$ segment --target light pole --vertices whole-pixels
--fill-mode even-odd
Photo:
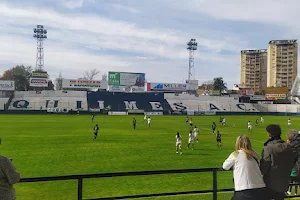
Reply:
[[[37,25],[37,27],[33,29],[34,34],[33,37],[37,39],[37,49],[36,66],[36,71],[43,72],[44,70],[44,57],[43,46],[43,42],[46,38],[47,40],[47,32],[46,28],[45,30],[43,25]]]
[[[187,50],[189,50],[189,68],[188,75],[189,91],[190,89],[190,82],[191,80],[195,80],[195,76],[194,59],[194,51],[197,50],[197,44],[196,39],[191,39],[187,44]]]

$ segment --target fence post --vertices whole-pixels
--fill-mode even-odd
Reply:
[[[213,169],[213,200],[217,200],[217,169]]]
[[[78,200],[82,200],[82,178],[79,178],[78,181]]]

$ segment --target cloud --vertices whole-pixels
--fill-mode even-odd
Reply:
[[[71,9],[82,8],[85,2],[94,2],[94,0],[63,0],[61,1],[63,5],[67,8]]]
[[[217,72],[233,77],[231,72],[239,68],[239,49],[248,47],[248,41],[240,39],[239,35],[226,31],[195,28],[192,22],[193,33],[179,27],[170,27],[166,25],[153,25],[150,20],[146,25],[137,22],[133,19],[126,21],[120,18],[116,19],[107,15],[102,15],[95,12],[81,12],[75,8],[82,8],[88,0],[81,0],[71,1],[67,0],[61,3],[69,9],[75,9],[70,12],[64,12],[52,9],[30,6],[19,8],[9,4],[0,3],[0,28],[6,31],[0,33],[0,62],[2,66],[6,66],[18,63],[34,65],[35,61],[36,49],[35,43],[32,37],[32,28],[39,24],[44,24],[48,31],[49,39],[45,41],[45,66],[52,77],[56,77],[60,70],[66,78],[79,78],[85,69],[97,68],[103,73],[110,71],[128,71],[147,72],[147,80],[159,82],[181,82],[187,77],[188,61],[188,52],[185,45],[192,36],[196,35],[199,46],[196,55],[196,75],[202,79],[217,76]],[[131,13],[145,16],[144,9],[120,3],[111,5],[115,9],[109,14],[113,15],[115,10],[124,15]],[[229,55],[222,54],[223,51],[230,51]],[[0,71],[5,71],[4,67]]]
[[[119,4],[112,4],[112,7],[118,11],[124,11],[129,12],[135,14],[140,14],[141,12],[140,10],[127,6],[126,6]]]

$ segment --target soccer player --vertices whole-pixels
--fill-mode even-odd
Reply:
[[[260,125],[259,124],[259,119],[256,119],[256,126]]]
[[[223,118],[222,123],[223,126],[226,126],[226,118]]]
[[[148,127],[150,127],[151,122],[151,118],[149,116],[148,118]]]
[[[194,135],[194,139],[197,140],[197,144],[199,142],[198,138],[199,130],[195,125],[194,131],[193,129]]]
[[[134,117],[132,123],[133,124],[133,128],[136,129],[136,119]]]
[[[223,120],[222,116],[221,118],[220,116],[219,124],[222,124]]]
[[[288,119],[288,127],[292,126],[291,125],[291,121],[292,120]]]
[[[192,132],[193,131],[190,131],[189,136],[188,143],[188,147],[187,147],[189,150],[190,144],[192,144],[192,151],[194,148],[194,136]]]
[[[98,134],[99,128],[97,123],[96,126],[93,128],[94,132],[94,142],[96,139]]]
[[[212,127],[213,135],[215,133],[216,125],[216,123],[214,122],[212,123]]]
[[[145,113],[144,117],[144,121],[148,120],[147,119],[147,115]]]
[[[94,114],[92,114],[91,119],[92,124],[94,120]]]
[[[216,136],[217,147],[219,148],[223,148],[222,147],[221,134],[218,130]]]
[[[193,125],[193,123],[192,118],[190,118],[189,122],[191,129]]]
[[[186,125],[188,125],[189,121],[188,115],[186,118]]]
[[[248,132],[251,132],[252,134],[252,124],[249,120],[248,122]]]
[[[264,123],[264,119],[261,115],[260,121],[261,119],[261,123]]]
[[[176,154],[178,154],[178,149],[180,152],[181,155],[182,153],[182,138],[180,134],[179,133],[178,131],[176,137],[175,135],[176,139]]]

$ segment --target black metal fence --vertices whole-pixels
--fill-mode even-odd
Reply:
[[[130,199],[151,197],[166,196],[184,195],[197,194],[213,194],[213,200],[217,200],[218,196],[217,197],[218,192],[225,192],[234,191],[234,188],[225,188],[219,189],[217,185],[217,171],[225,171],[220,168],[198,168],[196,169],[188,169],[166,170],[143,171],[129,172],[121,172],[107,173],[91,174],[75,175],[57,176],[41,177],[27,178],[23,178],[19,181],[23,183],[28,182],[38,182],[55,181],[78,180],[78,185],[77,200],[83,200],[83,179],[99,178],[118,177],[140,176],[144,176],[164,174],[179,174],[201,172],[212,172],[213,181],[212,188],[213,189],[207,190],[180,191],[172,192],[161,193],[145,194],[140,194],[128,196],[104,197],[99,198],[85,199],[86,200],[102,200],[125,199]],[[295,196],[290,196],[286,198],[293,198],[300,197],[300,194]],[[291,184],[294,185],[296,184]]]

